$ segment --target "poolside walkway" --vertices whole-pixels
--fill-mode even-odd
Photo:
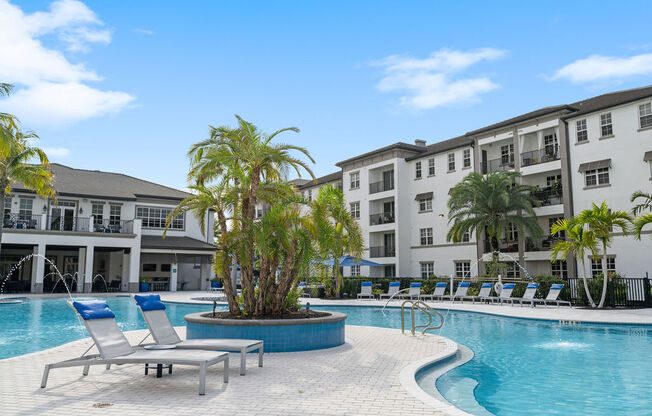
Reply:
[[[455,344],[437,336],[416,337],[401,334],[400,330],[354,326],[346,326],[347,343],[340,347],[319,351],[265,354],[265,367],[257,368],[254,353],[249,357],[247,376],[239,376],[237,356],[231,361],[230,382],[224,387],[222,383],[222,368],[218,365],[208,370],[206,396],[197,396],[198,371],[190,367],[175,367],[173,374],[158,379],[151,373],[145,377],[142,365],[124,365],[106,371],[102,366],[92,367],[88,376],[83,377],[81,368],[55,369],[51,371],[47,389],[39,387],[45,363],[71,358],[80,354],[91,344],[88,338],[48,350],[0,361],[0,414],[4,415],[137,415],[142,416],[181,415],[392,415],[466,415],[448,404],[432,400],[436,408],[419,400],[409,393],[400,381],[400,371],[413,362],[454,349]],[[144,331],[128,332],[128,339],[135,345],[144,335]],[[179,332],[184,333],[186,328],[178,328]]]

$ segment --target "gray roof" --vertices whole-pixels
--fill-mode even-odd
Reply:
[[[470,145],[473,143],[473,138],[468,136],[459,136],[457,137],[438,142],[432,144],[427,146],[425,152],[406,158],[407,161],[425,157],[457,148]]]
[[[469,136],[472,136],[496,129],[509,126],[535,118],[541,117],[555,113],[572,111],[571,107],[567,105],[555,105],[535,110],[509,119],[465,133]]]
[[[317,178],[314,181],[310,180],[303,184],[298,186],[299,189],[306,189],[311,187],[328,183],[336,181],[342,181],[342,172],[340,169],[339,171]]]
[[[175,250],[192,250],[213,251],[217,250],[217,247],[204,241],[199,240],[188,237],[170,237],[162,238],[161,236],[143,235],[141,238],[141,248],[148,249]]]
[[[634,101],[652,96],[652,85],[644,87],[614,92],[594,97],[584,100],[576,102],[569,105],[576,111],[564,117],[565,118],[570,118],[598,111],[603,109],[628,103]]]
[[[121,200],[134,200],[138,198],[148,198],[174,200],[181,200],[192,194],[172,188],[123,174],[93,170],[76,169],[52,162],[51,167],[55,177],[55,188],[58,195],[67,196],[77,196]],[[13,188],[17,190],[25,190],[22,184],[18,183]]]
[[[392,150],[406,150],[415,152],[420,153],[428,149],[427,147],[414,145],[402,142],[398,142],[366,153],[345,160],[340,162],[336,163],[336,166],[340,167],[344,164],[369,157],[380,153]]]
[[[299,187],[311,181],[309,179],[297,178],[289,181],[289,183],[290,183],[298,187]]]

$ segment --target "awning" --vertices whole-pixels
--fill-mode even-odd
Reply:
[[[161,250],[159,251],[196,252],[206,252],[207,254],[211,254],[218,249],[215,245],[199,240],[188,237],[180,237],[172,236],[164,238],[162,236],[146,235],[141,236],[141,249],[144,249],[154,251]]]
[[[644,159],[642,159],[646,162],[652,161],[652,151],[647,151],[644,155]]]
[[[607,168],[611,166],[611,159],[606,159],[602,160],[580,164],[579,168],[579,172],[583,173],[589,170],[601,169],[602,168]]]
[[[430,199],[434,198],[433,197],[433,192],[429,192],[425,193],[421,193],[416,195],[415,200]]]

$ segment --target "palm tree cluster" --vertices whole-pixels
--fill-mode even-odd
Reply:
[[[300,175],[303,170],[315,179],[307,163],[292,154],[296,152],[315,163],[306,148],[272,142],[280,133],[299,131],[294,127],[282,129],[268,135],[249,122],[237,116],[238,125],[234,128],[226,126],[209,128],[209,138],[193,145],[189,151],[190,167],[188,177],[193,195],[183,200],[167,218],[167,226],[177,216],[189,210],[203,220],[207,215],[215,215],[217,253],[215,257],[214,270],[223,282],[230,313],[237,316],[277,316],[290,308],[286,301],[298,276],[308,274],[312,265],[320,256],[347,249],[358,254],[362,249],[360,230],[345,209],[341,190],[326,186],[311,204],[301,198],[292,184],[285,179],[290,168]],[[238,297],[230,275],[236,267],[240,268],[242,295]],[[257,216],[257,208],[269,207],[262,217]],[[352,235],[356,238],[347,237],[352,243],[341,237]]]
[[[652,193],[645,193],[641,191],[637,191],[632,194],[631,198],[631,202],[637,202],[632,211],[633,215],[636,217],[632,222],[634,227],[633,232],[637,239],[641,240],[641,235],[644,227],[649,224],[652,224]]]

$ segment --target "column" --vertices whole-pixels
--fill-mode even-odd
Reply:
[[[140,259],[140,247],[133,247],[129,250],[130,252],[127,256],[126,254],[128,264],[122,267],[127,267],[128,273],[128,288],[129,292],[139,292],[139,281]]]
[[[574,211],[572,195],[572,182],[570,166],[570,160],[568,134],[568,126],[565,121],[560,120],[560,125],[556,132],[558,133],[558,137],[560,148],[562,187],[562,195],[564,210],[564,218],[568,219],[574,215]],[[571,254],[567,259],[567,263],[568,277],[578,277],[578,266],[574,258]]]
[[[76,277],[77,281],[76,290],[79,294],[84,291],[85,274],[86,254],[86,247],[79,247],[78,251],[77,275]]]
[[[543,147],[543,130],[539,130],[538,129],[537,134],[538,150],[541,150]]]
[[[174,262],[171,265],[169,281],[169,290],[174,292],[177,291],[177,283],[178,267],[178,263]]]
[[[45,262],[45,258],[42,256],[45,256],[46,247],[44,243],[40,243],[34,246],[33,250],[32,265],[31,288],[31,293],[43,293],[43,281]]]
[[[94,246],[88,246],[85,250],[85,256],[84,279],[84,292],[88,293],[92,292],[93,272],[94,248]]]

